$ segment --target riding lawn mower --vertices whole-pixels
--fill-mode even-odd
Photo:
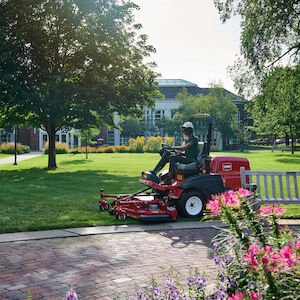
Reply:
[[[106,194],[101,188],[99,206],[101,211],[108,211],[118,219],[123,221],[128,217],[142,221],[176,221],[178,214],[182,216],[192,218],[201,217],[206,207],[207,201],[210,200],[212,195],[221,193],[230,189],[236,190],[241,187],[240,172],[240,167],[245,167],[246,171],[250,169],[249,161],[245,158],[221,156],[210,157],[210,148],[212,137],[212,119],[210,115],[206,114],[197,114],[192,116],[190,120],[194,125],[195,135],[199,135],[203,130],[204,125],[207,133],[206,141],[198,143],[198,147],[199,153],[196,161],[189,164],[176,163],[175,176],[171,180],[167,180],[167,171],[160,172],[169,156],[179,154],[172,147],[163,144],[160,151],[161,159],[157,164],[153,171],[142,172],[139,182],[147,186],[143,189],[131,194]],[[112,203],[107,199],[113,199]]]

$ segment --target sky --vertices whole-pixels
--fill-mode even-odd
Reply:
[[[240,19],[236,17],[223,24],[220,20],[218,12],[213,3],[213,0],[134,0],[133,2],[140,6],[140,10],[135,13],[136,21],[143,25],[142,32],[149,36],[149,43],[156,48],[156,52],[150,57],[159,65],[155,71],[161,74],[160,78],[171,79],[184,79],[196,83],[200,87],[207,87],[211,81],[221,81],[226,89],[235,92],[233,81],[229,78],[227,67],[233,63],[240,50]]]

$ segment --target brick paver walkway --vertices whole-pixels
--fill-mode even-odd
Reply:
[[[210,279],[214,278],[216,269],[212,259],[212,252],[210,246],[211,238],[216,234],[216,230],[211,228],[204,229],[170,230],[155,232],[140,232],[76,237],[5,243],[0,243],[0,299],[25,299],[27,289],[31,294],[33,299],[64,299],[68,284],[72,285],[76,291],[80,300],[109,299],[128,299],[128,295],[132,295],[137,286],[141,287],[150,280],[152,274],[160,281],[164,281],[169,272],[171,266],[178,271],[179,278],[184,279],[188,275],[190,267],[196,267],[206,272]]]

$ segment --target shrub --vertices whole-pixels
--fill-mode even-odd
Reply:
[[[139,153],[144,152],[157,153],[161,149],[161,145],[164,143],[170,146],[174,146],[174,138],[170,137],[166,137],[162,138],[163,137],[157,136],[158,137],[151,136],[146,139],[142,136],[136,138],[131,138],[129,141],[129,151],[132,152]]]
[[[114,153],[115,151],[115,147],[113,146],[103,146],[105,147],[101,147],[97,149],[97,153]]]
[[[65,143],[56,142],[55,144],[55,148],[56,154],[65,154],[69,152],[69,146]],[[47,154],[48,154],[48,150],[49,148],[48,143],[49,142],[45,143],[44,153]]]
[[[14,154],[15,152],[15,143],[13,142],[9,143],[5,143],[0,145],[0,153],[9,154]],[[29,153],[30,151],[30,147],[26,145],[23,145],[19,143],[17,143],[17,154]]]
[[[129,151],[129,146],[115,146],[114,148],[115,152],[122,153],[128,153]]]
[[[138,136],[140,137],[134,138],[136,139],[132,138],[129,141],[129,151],[131,152],[140,153],[144,152],[144,150],[145,138],[142,136]]]
[[[175,142],[173,137],[164,137],[163,139],[163,143],[168,145],[172,147],[173,145],[174,147]]]
[[[159,151],[163,142],[163,138],[159,136],[158,137],[150,136],[146,141],[146,145],[145,143],[144,150],[145,152],[156,153]]]

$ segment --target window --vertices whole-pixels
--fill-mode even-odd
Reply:
[[[74,135],[73,138],[74,143],[73,144],[74,147],[78,147],[78,136],[76,135]]]
[[[108,131],[107,138],[107,143],[110,145],[114,145],[114,132],[115,131],[112,130]]]
[[[163,118],[165,114],[165,111],[163,110],[159,110],[155,111],[155,121],[159,120]]]
[[[62,134],[62,143],[66,143],[66,134]]]

